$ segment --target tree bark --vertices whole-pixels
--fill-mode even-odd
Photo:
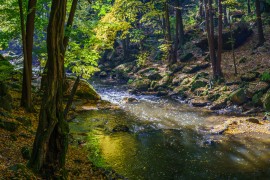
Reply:
[[[205,0],[205,4],[206,14],[205,19],[206,17],[206,25],[208,41],[211,64],[212,64],[213,77],[215,77],[216,69],[216,54],[214,44],[214,24],[213,20],[212,5],[212,0]]]
[[[180,6],[179,0],[176,0],[176,9],[175,13],[176,19],[176,25],[175,34],[176,32],[175,37],[174,52],[173,60],[172,62],[173,64],[177,62],[178,53],[179,39],[179,9],[177,9],[181,7]]]
[[[31,77],[29,71],[31,71],[29,66],[27,49],[26,36],[24,20],[24,14],[23,9],[22,0],[18,0],[19,7],[20,13],[21,31],[22,36],[23,52],[24,57],[23,78],[22,96],[21,99],[21,106],[25,108],[28,111],[32,111],[33,106],[32,108],[31,90]]]
[[[260,4],[260,0],[255,0],[256,11],[257,21],[258,38],[259,42],[258,43],[259,46],[264,44],[265,40],[264,35],[262,21],[261,17]]]
[[[69,128],[67,123],[63,117],[63,87],[64,65],[64,57],[63,55],[65,50],[63,45],[64,33],[64,27],[66,12],[66,0],[52,0],[52,3],[48,28],[47,33],[48,69],[47,77],[46,75],[47,87],[44,93],[39,118],[39,123],[35,139],[31,158],[28,165],[35,171],[45,173],[46,177],[53,178],[58,176],[56,174],[63,171],[65,164],[65,160],[68,144],[68,136]]]
[[[180,9],[179,7],[179,13],[178,11],[179,15],[179,44],[181,48],[184,44],[184,29],[183,18],[181,8],[181,1],[179,5]]]
[[[166,40],[169,46],[169,53],[168,51],[169,55],[168,60],[169,64],[172,64],[173,63],[172,59],[173,61],[172,54],[172,43],[171,45],[172,41],[171,33],[170,20],[169,13],[168,2],[166,1],[164,5],[165,19],[165,27],[166,29],[165,34]]]
[[[223,24],[222,17],[223,12],[222,5],[222,0],[219,0],[218,3],[218,10],[219,14],[218,19],[218,49],[216,67],[216,72],[215,76],[217,77],[221,77],[222,75],[221,63],[222,59],[222,42],[223,44],[222,33]]]
[[[247,8],[248,14],[251,14],[251,9],[250,0],[247,0]]]

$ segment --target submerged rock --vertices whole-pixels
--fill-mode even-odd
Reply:
[[[133,97],[124,97],[122,101],[125,103],[135,103],[139,102],[138,99],[137,99]]]
[[[258,119],[254,118],[248,118],[246,121],[251,123],[260,124],[260,121]]]
[[[129,127],[128,127],[125,125],[116,125],[112,130],[112,132],[129,132]]]

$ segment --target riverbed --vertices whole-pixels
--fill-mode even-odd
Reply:
[[[226,117],[207,111],[189,106],[173,99],[142,95],[138,96],[129,94],[127,90],[121,86],[116,84],[104,84],[92,82],[93,85],[102,97],[104,99],[120,107],[116,109],[94,109],[80,113],[70,124],[73,137],[79,141],[85,141],[88,149],[89,147],[89,159],[97,166],[104,168],[112,169],[129,179],[152,179],[156,180],[179,179],[261,179],[270,177],[270,136],[265,134],[257,133],[243,133],[235,135],[225,135],[217,133],[212,133],[209,127],[224,123]],[[123,100],[128,97],[135,98],[138,102],[127,102]]]

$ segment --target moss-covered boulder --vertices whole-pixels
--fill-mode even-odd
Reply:
[[[13,110],[12,109],[12,97],[9,92],[8,87],[4,82],[0,82],[0,107],[1,107],[6,110],[9,111]]]
[[[263,106],[266,111],[270,111],[270,91],[268,91],[264,97],[263,100]]]
[[[193,91],[199,88],[207,86],[208,82],[208,80],[206,79],[202,79],[204,78],[196,80],[191,84],[191,90]]]
[[[147,91],[150,86],[151,82],[149,79],[138,79],[134,81],[131,85],[131,86],[134,90],[141,91]]]
[[[76,99],[80,99],[95,100],[100,100],[101,98],[100,96],[90,84],[85,80],[80,80],[75,96]],[[74,83],[76,79],[75,77],[70,77],[66,79],[64,89],[64,96],[67,97],[69,96],[73,87]]]
[[[175,75],[172,81],[172,85],[177,86],[181,84],[183,80],[187,78],[188,76],[188,75],[181,73],[176,75]]]
[[[268,83],[264,82],[255,82],[253,83],[249,83],[248,88],[246,90],[247,95],[250,99],[251,98],[256,94],[257,94],[261,92],[263,93],[267,92],[267,89],[268,91],[270,85]]]
[[[207,62],[197,62],[199,63],[188,66],[185,66],[182,71],[185,73],[186,73],[190,74],[195,73],[201,70],[205,69],[211,65]]]
[[[144,69],[138,72],[139,74],[145,78],[152,80],[158,80],[162,79],[162,77],[158,69],[159,68],[147,68],[145,69]]]
[[[259,78],[259,73],[257,72],[250,72],[246,73],[241,76],[241,80],[244,81],[248,81],[246,82],[254,81],[258,76]]]
[[[0,128],[5,129],[5,130],[13,132],[17,130],[19,125],[18,123],[6,120],[0,118]]]
[[[112,73],[112,77],[115,78],[120,79],[118,80],[128,81],[129,79],[129,73],[135,70],[133,69],[137,67],[136,66],[135,63],[131,62],[128,63],[125,63],[120,65],[113,69]]]
[[[252,104],[255,106],[262,106],[263,105],[262,100],[263,94],[264,93],[260,92],[256,94],[252,97]]]
[[[234,104],[241,105],[248,101],[248,100],[245,90],[242,88],[239,89],[235,91],[230,94],[229,98]]]

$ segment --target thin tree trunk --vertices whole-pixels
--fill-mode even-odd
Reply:
[[[65,167],[65,160],[68,144],[68,136],[69,128],[67,123],[63,117],[63,90],[64,54],[63,42],[64,36],[64,27],[66,12],[66,0],[52,0],[52,3],[48,28],[47,33],[48,68],[48,72],[46,77],[47,87],[44,93],[39,118],[39,123],[35,139],[31,158],[28,165],[35,171],[45,173],[48,179],[55,178],[60,171]]]
[[[229,24],[229,23],[227,15],[227,9],[226,5],[223,6],[224,16],[224,22],[223,23],[225,27]]]
[[[67,47],[69,41],[69,37],[73,23],[75,15],[76,9],[78,2],[78,0],[73,0],[68,19],[66,26],[64,41],[63,41],[65,52]]]
[[[171,42],[172,44],[171,31],[170,22],[169,13],[168,2],[166,1],[164,5],[165,16],[165,20],[166,34],[166,40],[169,45],[169,53],[168,51],[169,55],[168,60],[169,64],[170,64],[174,63],[172,61],[173,58],[172,57],[172,46]]]
[[[19,7],[20,13],[21,31],[22,36],[23,52],[24,57],[23,80],[22,94],[21,101],[21,106],[25,108],[27,111],[31,111],[32,109],[31,89],[31,79],[29,71],[29,66],[27,50],[26,37],[24,20],[24,16],[23,9],[22,0],[18,0]]]
[[[260,4],[260,0],[255,0],[256,11],[257,21],[258,38],[259,42],[258,43],[259,46],[264,44],[265,40],[264,35],[262,21],[261,17]]]
[[[72,88],[71,93],[70,95],[64,111],[64,119],[67,120],[67,116],[73,101],[74,97],[76,93],[76,91],[79,85],[80,80],[80,76],[77,76],[77,77]]]
[[[173,60],[172,62],[173,64],[177,62],[178,51],[179,41],[179,9],[177,9],[181,7],[179,7],[180,5],[179,0],[176,0],[176,9],[175,13],[176,19],[176,27],[175,34],[176,32],[175,37],[174,52]]]
[[[234,74],[237,75],[238,74],[237,69],[236,60],[235,56],[234,43],[233,35],[232,30],[232,26],[230,22],[230,34],[231,38],[230,36],[231,40],[231,45],[232,51],[232,55],[234,66]]]
[[[206,24],[207,30],[208,42],[209,48],[210,58],[212,65],[213,75],[215,78],[216,66],[216,57],[214,43],[214,24],[213,20],[212,5],[212,0],[205,0],[206,18]]]
[[[184,27],[182,14],[181,7],[180,7],[179,12],[179,44],[181,48],[184,44]],[[181,6],[181,1],[179,5],[179,6]]]
[[[251,14],[251,9],[250,0],[247,0],[247,8],[248,14]]]
[[[221,62],[222,60],[222,45],[223,41],[222,36],[222,25],[223,27],[222,21],[223,23],[222,18],[223,11],[222,7],[222,3],[221,1],[223,0],[219,0],[218,3],[218,10],[219,14],[218,19],[218,49],[216,67],[216,76],[218,77],[222,76]]]

